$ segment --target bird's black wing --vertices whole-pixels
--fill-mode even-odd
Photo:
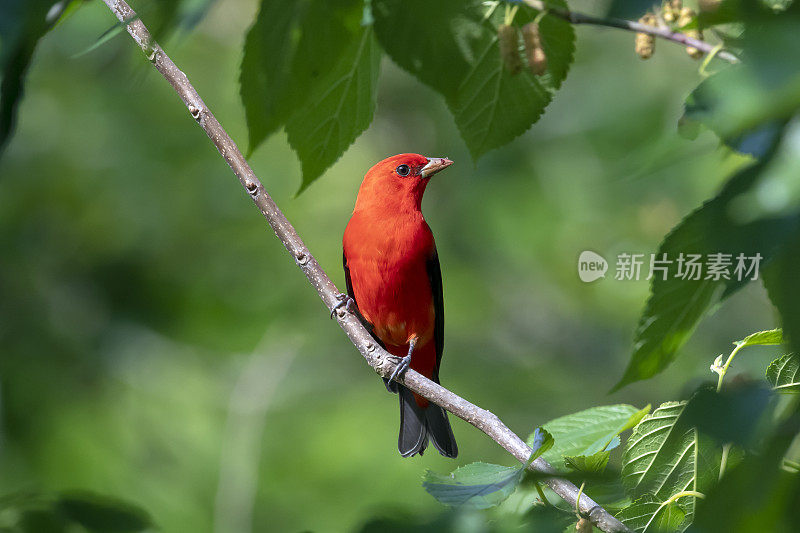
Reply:
[[[432,256],[427,260],[426,267],[432,293],[434,308],[435,319],[434,328],[434,337],[437,359],[437,361],[433,376],[433,380],[438,383],[439,381],[439,368],[443,351],[444,339],[444,314],[443,291],[442,279],[438,253],[435,247]]]
[[[426,265],[432,293],[434,308],[434,338],[437,360],[432,379],[439,384],[439,368],[443,351],[444,339],[444,311],[442,278],[438,254],[435,248]],[[425,428],[436,449],[444,456],[454,458],[458,455],[458,447],[445,410],[431,402],[425,410]],[[413,397],[410,402],[415,403]],[[421,455],[424,447],[419,451]],[[401,406],[403,402],[401,393]]]
[[[353,291],[352,284],[349,267],[348,267],[346,254],[343,249],[343,267],[344,271],[347,293],[355,302],[355,296]]]
[[[358,309],[358,303],[355,298],[355,295],[353,290],[349,267],[347,261],[346,253],[343,250],[343,266],[345,277],[346,287],[348,296],[353,299],[357,307],[353,311],[356,316],[362,324],[369,332],[376,341],[381,347],[385,348],[384,344],[374,333],[374,326],[363,317]]]

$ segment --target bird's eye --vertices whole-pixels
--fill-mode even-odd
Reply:
[[[404,177],[409,175],[411,170],[409,166],[404,164],[400,165],[396,169],[397,174]]]

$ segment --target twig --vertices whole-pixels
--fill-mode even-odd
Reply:
[[[336,296],[339,292],[300,238],[292,226],[266,191],[234,142],[207,107],[185,75],[151,37],[146,27],[124,0],[102,0],[119,20],[127,23],[126,29],[156,68],[175,90],[194,118],[212,141],[299,267],[330,311],[339,301]],[[494,414],[476,406],[418,373],[409,369],[400,380],[406,387],[440,406],[484,432],[521,462],[525,463],[533,451]],[[399,359],[380,347],[353,314],[341,309],[337,312],[338,323],[372,368],[383,377],[390,377]],[[587,515],[597,527],[606,532],[629,532],[624,525],[584,493],[580,499],[580,510]],[[568,480],[556,477],[548,477],[543,480],[557,494],[573,507],[577,499],[579,489]],[[557,473],[547,461],[538,457],[528,468],[532,471],[551,475]]]
[[[576,25],[583,24],[609,27],[641,33],[645,33],[689,47],[693,47],[707,54],[714,52],[715,56],[730,63],[739,63],[739,58],[729,51],[720,49],[715,51],[716,45],[697,39],[689,37],[683,33],[673,31],[666,27],[655,27],[637,22],[614,18],[603,18],[572,11],[561,7],[552,5],[540,0],[516,0],[516,2],[523,3],[539,11],[547,11],[548,15],[554,16]]]

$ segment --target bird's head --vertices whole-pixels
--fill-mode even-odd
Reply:
[[[448,158],[433,158],[420,155],[406,153],[393,156],[383,160],[372,167],[367,173],[361,186],[356,203],[356,209],[371,207],[379,207],[383,209],[420,209],[422,197],[431,176],[453,164]]]

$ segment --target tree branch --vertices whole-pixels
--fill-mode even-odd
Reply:
[[[572,24],[583,24],[610,27],[640,33],[645,33],[689,47],[695,48],[706,54],[714,52],[717,47],[704,41],[690,37],[683,33],[673,31],[668,28],[651,26],[637,22],[614,18],[603,18],[572,11],[558,6],[553,6],[544,1],[538,0],[512,0],[526,5],[539,11],[545,11],[550,15],[560,18]],[[718,50],[714,56],[731,63],[739,63],[739,58],[727,50]]]
[[[156,68],[175,90],[191,114],[212,141],[299,267],[330,311],[337,303],[337,289],[309,251],[292,226],[266,191],[234,142],[207,107],[186,76],[153,40],[144,24],[124,0],[102,0],[120,21],[127,24],[126,29]],[[478,407],[409,368],[400,382],[416,393],[430,400],[484,432],[521,462],[527,461],[532,450],[494,414]],[[400,359],[380,347],[353,314],[341,309],[337,312],[338,323],[372,368],[382,377],[389,377]],[[602,530],[610,533],[629,531],[625,526],[584,493],[580,499],[580,511]],[[543,479],[552,490],[573,507],[578,497],[578,488],[570,481],[556,477],[550,477]],[[538,458],[529,467],[533,472],[555,474],[553,467],[542,458]]]

